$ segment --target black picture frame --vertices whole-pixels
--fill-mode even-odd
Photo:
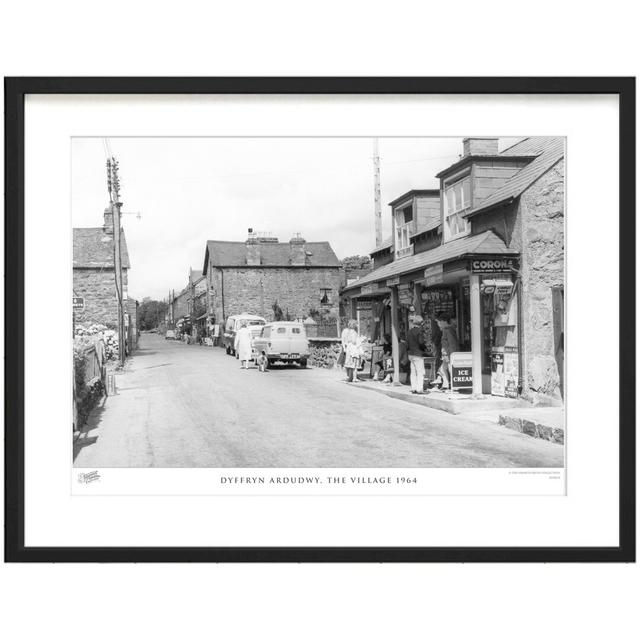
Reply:
[[[5,561],[12,562],[634,562],[636,534],[635,425],[635,78],[627,77],[279,77],[5,77],[5,478]],[[24,103],[27,94],[531,94],[616,94],[619,98],[619,148],[620,230],[620,344],[625,346],[620,349],[619,496],[619,545],[610,547],[211,547],[26,547],[24,537],[25,504],[24,499],[24,256],[24,168],[25,150]]]

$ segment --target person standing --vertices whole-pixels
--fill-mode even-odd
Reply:
[[[338,365],[346,367],[346,357],[348,344],[357,342],[358,335],[356,329],[357,325],[357,321],[353,320],[349,320],[347,327],[344,328],[341,334],[341,345],[342,349],[338,361]]]
[[[248,369],[248,363],[252,356],[251,341],[251,333],[246,322],[243,322],[239,330],[237,331],[234,342],[234,348],[238,356],[241,363],[241,368]]]
[[[443,312],[438,315],[436,319],[439,327],[442,333],[441,340],[441,353],[442,363],[438,372],[442,382],[442,390],[450,389],[450,378],[449,371],[451,354],[459,350],[459,345],[457,335],[455,329],[451,324],[451,318],[448,313]]]
[[[407,350],[410,366],[411,394],[424,394],[424,378],[425,374],[424,359],[426,352],[426,348],[421,327],[423,320],[421,316],[414,316],[411,322],[412,326],[407,335]]]
[[[359,361],[358,355],[359,351],[358,347],[359,337],[356,328],[358,323],[354,320],[350,320],[347,327],[342,331],[341,340],[344,357],[344,366],[347,373],[347,382],[354,382],[354,372],[358,365]]]

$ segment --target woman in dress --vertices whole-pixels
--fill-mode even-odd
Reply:
[[[354,320],[350,320],[347,328],[343,330],[341,338],[343,351],[345,357],[344,364],[347,374],[347,382],[354,382],[354,373],[359,363],[359,356],[361,349],[359,343],[359,337],[356,328],[358,323]]]
[[[241,363],[241,368],[248,369],[248,364],[252,357],[251,340],[251,333],[246,322],[243,322],[239,330],[237,331],[234,342],[234,348],[238,356]]]

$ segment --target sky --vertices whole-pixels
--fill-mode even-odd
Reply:
[[[368,254],[375,246],[373,138],[109,138],[109,145],[120,166],[122,221],[130,257],[129,296],[141,300],[145,297],[165,299],[170,289],[178,291],[186,286],[189,268],[202,269],[206,240],[246,241],[247,229],[271,233],[284,243],[299,232],[307,241],[329,241],[338,257]],[[462,152],[462,138],[380,138],[379,145],[383,228],[383,240],[392,235],[389,202],[410,189],[439,188],[435,175],[458,159]],[[102,138],[72,138],[72,227],[97,227],[103,225],[103,212],[108,203],[105,145]],[[501,149],[514,140],[502,139]]]

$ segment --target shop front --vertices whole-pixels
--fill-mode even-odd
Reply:
[[[377,329],[371,333],[371,340],[378,340],[386,334],[391,334],[395,368],[399,370],[400,345],[410,326],[411,319],[419,314],[423,319],[422,327],[427,353],[425,360],[427,379],[433,378],[440,364],[441,331],[436,320],[443,314],[449,318],[458,342],[458,353],[451,365],[452,389],[460,393],[485,394],[514,398],[520,394],[519,295],[519,259],[517,255],[493,254],[467,255],[426,264],[418,270],[407,264],[408,270],[347,292],[351,299],[352,318],[356,316],[358,306],[365,300],[370,301],[374,320],[378,318]],[[425,253],[424,262],[429,262]]]

